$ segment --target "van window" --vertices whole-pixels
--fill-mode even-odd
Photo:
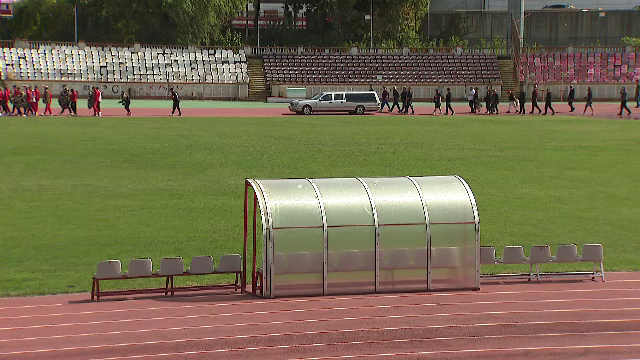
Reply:
[[[334,100],[344,100],[344,94],[334,94]]]
[[[347,93],[346,96],[346,102],[361,103],[376,103],[377,101],[374,93]]]
[[[326,94],[319,100],[322,101],[331,101],[332,99],[332,94]]]

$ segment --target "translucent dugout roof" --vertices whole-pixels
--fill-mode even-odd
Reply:
[[[407,177],[382,178],[265,179],[247,179],[247,184],[254,190],[262,221],[263,249],[260,267],[265,296],[317,295],[416,290],[479,288],[479,219],[475,198],[468,184],[459,176]]]

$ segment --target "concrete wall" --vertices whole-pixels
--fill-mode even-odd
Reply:
[[[609,100],[613,101],[620,99],[620,91],[623,86],[626,87],[627,93],[630,101],[635,95],[635,83],[617,83],[615,84],[573,84],[576,91],[576,101],[583,102],[586,96],[588,87],[592,87],[593,96],[594,100],[604,101]],[[561,96],[564,102],[569,92],[569,84],[539,84],[538,86],[539,90],[551,89],[553,101],[560,101]],[[527,94],[527,101],[530,102],[530,97],[533,90],[533,84],[530,84],[525,87]]]
[[[424,85],[396,84],[400,92],[403,86],[411,86],[414,96],[414,101],[431,101],[435,93],[435,90],[438,89],[446,93],[446,88],[450,88],[452,93],[453,98],[457,101],[466,101],[469,89],[471,86],[479,88],[482,95],[485,92],[486,84],[451,84],[436,86],[438,85]],[[278,97],[286,97],[286,89],[290,87],[295,87],[297,88],[306,87],[307,93],[307,99],[318,93],[329,91],[365,91],[369,90],[369,85],[344,85],[340,86],[334,85],[311,85],[289,84],[282,84],[280,85],[271,85],[271,96]],[[379,95],[382,93],[382,85],[374,85],[373,88]],[[501,88],[501,84],[492,85],[500,94]],[[393,87],[393,84],[386,85],[390,92]]]
[[[182,99],[211,100],[242,100],[247,98],[248,94],[248,84],[192,84],[184,83],[174,84],[146,83],[93,83],[70,81],[18,81],[6,80],[5,83],[10,87],[14,85],[23,86],[37,86],[41,89],[48,85],[55,99],[61,91],[63,83],[76,90],[81,98],[88,96],[91,87],[98,85],[102,92],[104,98],[119,98],[122,91],[129,92],[131,99],[169,98],[168,88],[173,87],[177,91]]]
[[[524,43],[531,46],[537,43],[541,46],[585,46],[594,45],[613,46],[620,45],[620,39],[626,36],[640,37],[640,11],[555,11],[527,11],[525,15],[524,28]],[[448,39],[453,35],[470,40],[470,45],[476,45],[481,38],[489,40],[498,36],[508,39],[510,32],[511,16],[509,12],[503,11],[481,11],[455,12],[433,12],[429,19],[429,28],[431,36],[438,38]],[[426,19],[422,25],[422,31],[426,35],[427,24]]]
[[[525,0],[525,10],[539,10],[547,5],[562,4],[564,3],[576,6],[577,8],[590,9],[597,9],[601,8],[607,10],[629,10],[640,3],[636,0],[576,0],[570,1],[548,0]],[[523,0],[433,0],[431,6],[431,11],[470,10],[506,10],[509,2],[520,2]]]

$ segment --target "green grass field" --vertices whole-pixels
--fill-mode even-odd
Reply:
[[[164,256],[216,255],[242,251],[243,178],[390,176],[459,174],[467,180],[476,195],[480,213],[482,243],[493,246],[546,244],[599,242],[605,246],[605,270],[640,270],[640,230],[637,182],[640,177],[640,122],[562,117],[394,117],[317,116],[311,117],[255,118],[0,118],[0,296],[11,296],[88,291],[98,260],[121,259],[124,266],[132,257],[150,257],[157,263]]]

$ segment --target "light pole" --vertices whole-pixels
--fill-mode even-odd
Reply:
[[[76,44],[78,43],[78,9],[77,2],[74,6],[74,31],[75,35],[74,39]]]
[[[373,0],[371,0],[370,7],[370,48],[373,49]]]

